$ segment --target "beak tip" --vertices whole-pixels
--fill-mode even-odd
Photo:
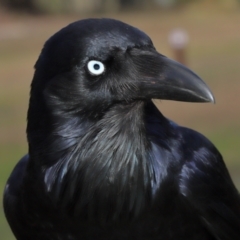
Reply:
[[[207,98],[207,102],[209,102],[215,104],[216,103],[214,95],[209,91]]]
[[[211,101],[211,103],[216,104],[216,101],[214,97],[213,97]]]

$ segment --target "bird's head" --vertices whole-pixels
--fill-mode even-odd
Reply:
[[[143,185],[147,184],[147,170],[138,170],[138,165],[146,168],[144,157],[134,160],[137,156],[141,156],[143,149],[150,148],[145,138],[136,137],[144,127],[144,122],[142,118],[144,114],[143,106],[149,109],[147,104],[151,98],[193,102],[213,102],[213,96],[204,82],[195,74],[184,66],[162,55],[156,51],[150,38],[143,32],[120,21],[109,19],[88,19],[72,23],[55,34],[47,41],[35,66],[35,74],[32,82],[31,95],[28,116],[28,125],[27,129],[30,153],[32,159],[37,157],[42,165],[53,166],[45,176],[49,185],[55,184],[55,178],[50,177],[60,172],[56,181],[61,182],[64,174],[70,176],[66,169],[73,167],[73,174],[78,169],[84,169],[88,183],[92,177],[97,179],[96,186],[100,181],[98,177],[105,177],[101,169],[107,169],[109,173],[113,173],[109,168],[117,168],[129,173],[143,176],[144,181]],[[122,159],[117,166],[113,158]],[[123,141],[128,148],[129,152],[124,150]],[[135,137],[124,137],[126,132]],[[122,171],[118,170],[121,177],[126,175]],[[132,191],[128,186],[125,192]],[[141,192],[141,184],[136,183],[139,187]],[[110,179],[118,179],[114,175]],[[73,176],[83,176],[79,173]],[[71,189],[77,185],[72,184]],[[124,110],[124,116],[120,110]],[[88,164],[86,166],[78,163]],[[63,184],[64,189],[67,187]],[[141,171],[145,171],[143,175]]]
[[[194,73],[186,67],[162,55],[156,51],[150,38],[144,33],[138,29],[116,20],[108,19],[88,19],[75,22],[62,29],[54,35],[47,41],[35,66],[36,70],[32,85],[32,93],[31,101],[34,102],[34,98],[39,101],[38,97],[44,100],[48,106],[54,105],[54,109],[60,113],[69,112],[99,113],[103,112],[113,104],[124,102],[126,103],[139,100],[143,101],[151,99],[164,99],[191,102],[213,102],[214,100],[212,93],[203,81]]]

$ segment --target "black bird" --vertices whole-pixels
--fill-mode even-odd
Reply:
[[[47,41],[35,66],[35,72],[32,83],[28,115],[27,135],[29,146],[29,153],[20,160],[7,182],[4,195],[4,205],[5,213],[15,237],[19,240],[135,240],[240,240],[240,198],[219,152],[210,141],[200,134],[190,129],[182,127],[164,117],[154,105],[150,99],[165,99],[190,102],[213,102],[214,98],[209,89],[200,78],[186,67],[158,53],[155,49],[150,38],[140,30],[119,21],[110,19],[88,19],[73,23],[59,31]]]

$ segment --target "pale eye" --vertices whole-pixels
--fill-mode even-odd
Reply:
[[[88,70],[91,73],[89,74],[96,75],[100,75],[105,71],[105,67],[103,63],[99,61],[95,60],[92,60],[88,62],[87,66]]]

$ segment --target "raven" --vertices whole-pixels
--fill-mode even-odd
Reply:
[[[164,117],[150,99],[162,99],[191,102],[214,102],[214,97],[204,82],[194,73],[186,67],[158,53],[149,37],[138,29],[113,19],[87,19],[72,23],[55,34],[46,42],[35,65],[35,73],[32,81],[28,114],[27,134],[29,153],[21,159],[14,169],[5,187],[4,198],[5,215],[15,236],[19,240],[143,240],[240,240],[240,198],[223,161],[222,156],[210,141],[195,131],[178,125]]]

